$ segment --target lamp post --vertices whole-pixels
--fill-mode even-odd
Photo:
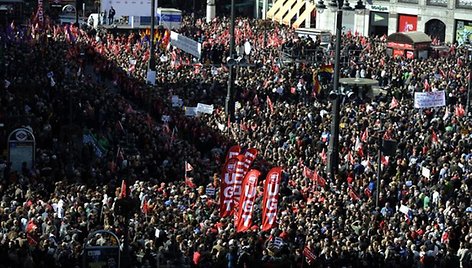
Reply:
[[[234,81],[235,77],[234,54],[234,48],[235,38],[234,34],[235,28],[235,0],[231,0],[231,6],[230,29],[230,48],[228,64],[229,66],[229,74],[228,87],[227,94],[225,102],[225,111],[227,118],[227,122],[232,122],[234,119]]]
[[[468,52],[467,55],[469,67],[469,77],[467,94],[466,105],[466,115],[469,116],[470,106],[470,96],[472,88],[472,47],[469,47],[467,51]]]
[[[328,150],[328,172],[331,179],[334,180],[334,177],[338,170],[339,160],[339,134],[340,112],[340,96],[341,94],[339,86],[340,70],[340,59],[341,41],[342,21],[343,11],[351,11],[354,9],[349,4],[349,0],[342,1],[344,0],[332,0],[329,4],[330,9],[336,12],[336,33],[335,58],[333,84],[333,91],[336,93],[332,101],[332,111],[331,132]],[[365,9],[365,6],[361,0],[359,0],[354,8],[357,10],[361,10]],[[326,6],[322,0],[320,0],[316,6],[319,11],[326,9]]]

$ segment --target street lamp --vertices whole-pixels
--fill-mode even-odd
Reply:
[[[234,112],[235,108],[234,103],[234,86],[235,72],[235,68],[234,64],[229,64],[229,74],[228,87],[227,94],[225,102],[225,113],[227,117],[227,122],[232,122],[234,119]],[[230,33],[230,44],[229,61],[234,62],[234,48],[235,38],[234,34],[235,28],[235,0],[231,0]]]
[[[350,5],[348,0],[331,0],[328,5],[330,9],[336,13],[336,35],[335,56],[333,89],[336,94],[332,101],[332,112],[331,133],[328,151],[329,156],[328,163],[328,172],[331,179],[334,180],[334,177],[338,170],[339,156],[339,134],[340,112],[340,90],[339,86],[340,66],[340,54],[341,40],[342,22],[343,10],[348,11],[352,11],[353,9]],[[322,0],[320,0],[316,6],[319,11],[326,9],[326,6]],[[362,0],[358,0],[355,8],[359,10],[365,9],[365,5],[363,4]]]
[[[470,96],[472,88],[472,47],[469,47],[467,51],[467,56],[469,67],[469,77],[467,94],[466,105],[466,115],[469,116],[470,106]]]

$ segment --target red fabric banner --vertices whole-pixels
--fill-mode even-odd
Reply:
[[[231,147],[230,148],[226,157],[226,162],[231,158],[238,156],[240,154],[241,148],[239,145],[235,145]]]
[[[236,178],[236,170],[239,162],[243,161],[244,156],[240,155],[239,156],[230,158],[226,163],[223,169],[219,195],[220,201],[220,217],[226,217],[232,215],[234,207],[234,201],[233,196]]]
[[[234,211],[235,221],[237,221],[237,216],[239,215],[238,211],[240,198],[241,196],[241,186],[243,182],[243,180],[248,172],[250,167],[257,156],[258,152],[258,150],[253,148],[247,150],[244,154],[239,156],[242,157],[243,161],[238,162],[236,169],[236,176],[233,194]]]
[[[257,185],[258,179],[260,175],[260,171],[252,169],[248,172],[244,179],[242,186],[242,192],[240,206],[238,210],[238,215],[235,221],[236,232],[242,232],[247,231],[252,225],[252,214],[254,207],[255,198],[257,193],[256,188],[257,190]]]
[[[265,181],[264,188],[264,193],[262,207],[262,231],[270,230],[274,226],[277,214],[278,204],[279,187],[281,181],[282,167],[273,167],[268,173]]]

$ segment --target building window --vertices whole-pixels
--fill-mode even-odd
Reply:
[[[418,0],[399,0],[399,2],[406,3],[418,4]]]
[[[448,0],[427,0],[427,5],[436,6],[447,6],[448,2]]]
[[[459,8],[465,8],[472,9],[472,0],[457,0],[456,3],[456,7]]]

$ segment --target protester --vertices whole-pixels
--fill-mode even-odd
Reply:
[[[157,86],[151,90],[145,82],[149,50],[149,36],[117,35],[100,30],[95,36],[74,27],[52,26],[46,29],[10,27],[2,36],[7,66],[2,87],[0,117],[31,127],[37,138],[37,160],[34,168],[12,171],[5,164],[0,192],[2,268],[21,264],[28,267],[73,267],[81,265],[84,242],[105,244],[103,237],[88,242],[87,235],[101,229],[113,231],[124,243],[124,220],[114,210],[122,191],[120,185],[125,177],[129,187],[129,195],[140,200],[142,210],[132,215],[129,225],[131,267],[152,267],[167,264],[177,267],[349,267],[469,267],[471,263],[472,211],[470,200],[472,149],[470,145],[471,122],[464,110],[468,84],[464,50],[449,43],[452,52],[446,57],[437,59],[413,59],[391,58],[385,55],[385,38],[343,34],[343,47],[349,48],[354,56],[342,65],[341,76],[377,79],[383,89],[379,95],[362,91],[354,101],[345,100],[341,108],[339,173],[333,181],[326,175],[326,154],[330,135],[331,105],[326,95],[331,89],[312,73],[329,72],[330,51],[316,66],[306,63],[285,63],[279,56],[279,47],[317,46],[311,40],[298,40],[293,30],[277,24],[239,18],[236,24],[236,48],[251,44],[251,54],[244,57],[255,66],[236,68],[236,119],[228,124],[224,111],[228,74],[225,64],[229,51],[229,19],[217,18],[210,23],[185,19],[180,33],[203,43],[201,63],[170,45],[167,32],[158,30],[156,60]],[[259,153],[252,167],[262,171],[253,216],[254,228],[238,234],[232,217],[220,218],[218,193],[227,150],[236,143],[244,148],[256,148]],[[260,231],[264,177],[275,165],[283,168],[276,225],[268,231]],[[413,109],[413,93],[446,90],[446,106],[432,109]],[[382,157],[379,206],[375,206],[378,138],[398,140],[396,155]],[[172,96],[178,96],[186,107],[195,107],[198,103],[215,104],[214,113],[188,118],[180,105],[172,106]],[[53,80],[46,75],[53,71]],[[207,189],[216,189],[212,196]]]

